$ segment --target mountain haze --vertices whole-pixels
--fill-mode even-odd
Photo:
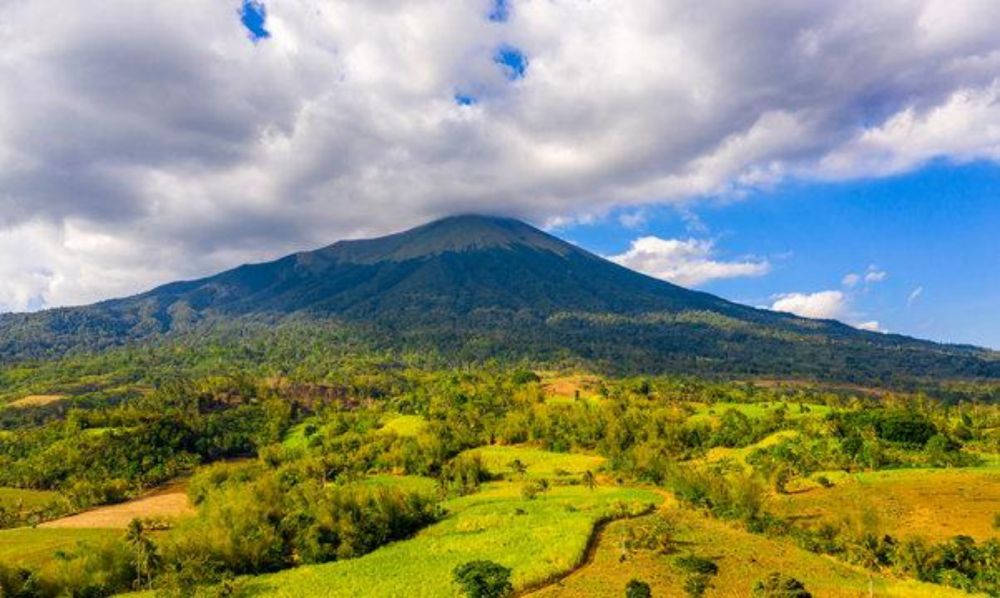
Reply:
[[[621,267],[517,220],[472,215],[451,217],[382,238],[344,241],[313,251],[297,253],[272,262],[242,266],[207,278],[164,285],[143,294],[88,306],[0,316],[0,355],[4,360],[58,355],[76,349],[95,349],[192,330],[209,324],[306,318],[356,328],[359,334],[388,346],[430,349],[463,358],[573,358],[628,371],[690,371],[867,379],[894,376],[1000,377],[1000,361],[995,353],[973,347],[941,345],[900,336],[860,331],[838,322],[811,320],[736,304],[706,293],[692,291]]]

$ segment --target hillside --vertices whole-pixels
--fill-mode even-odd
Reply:
[[[591,362],[600,367],[638,371],[716,372],[731,374],[803,375],[854,380],[885,380],[892,376],[1000,377],[1000,360],[995,353],[974,347],[942,345],[900,336],[864,332],[835,321],[818,321],[744,306],[632,272],[517,220],[459,215],[378,239],[341,241],[319,250],[297,253],[272,262],[242,266],[204,279],[168,284],[139,295],[88,306],[0,316],[0,358],[5,361],[60,355],[72,350],[97,350],[134,341],[155,339],[219,324],[272,323],[293,317],[350,327],[372,343],[397,348],[432,348],[441,354],[463,358],[569,358]]]

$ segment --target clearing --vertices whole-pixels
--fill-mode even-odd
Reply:
[[[23,567],[35,567],[44,565],[52,561],[53,554],[60,550],[69,550],[81,543],[95,543],[120,536],[120,531],[105,529],[59,529],[26,527],[0,531],[0,563]]]
[[[641,518],[611,522],[604,531],[591,561],[561,581],[529,595],[536,598],[621,597],[628,581],[634,578],[650,583],[653,596],[683,596],[686,573],[675,564],[676,557],[690,553],[713,559],[719,570],[705,596],[743,598],[750,595],[753,584],[773,571],[780,571],[799,579],[814,596],[837,598],[868,596],[869,572],[767,537],[750,534],[734,525],[709,518],[686,509],[672,509],[664,513],[676,525],[675,552],[667,554],[644,550],[629,552],[622,548],[630,530],[636,529],[656,514]],[[959,590],[911,581],[899,581],[875,575],[871,580],[875,596],[930,597],[968,596]]]
[[[48,394],[43,395],[30,395],[11,402],[7,404],[8,407],[19,408],[23,408],[44,406],[64,400],[66,395]]]
[[[133,519],[173,519],[195,514],[195,509],[190,505],[186,491],[186,486],[182,481],[159,489],[152,494],[123,503],[95,508],[84,512],[39,524],[39,528],[51,529],[62,528],[87,529],[100,528],[125,529]]]
[[[959,468],[955,469],[910,469],[888,470],[849,475],[827,475],[837,484],[831,488],[815,487],[776,498],[772,504],[780,514],[794,518],[801,524],[810,525],[825,521],[836,522],[844,520],[859,521],[862,517],[874,515],[880,530],[898,537],[920,536],[937,542],[963,533],[980,541],[999,534],[993,527],[994,518],[1000,511],[1000,470],[993,468]]]

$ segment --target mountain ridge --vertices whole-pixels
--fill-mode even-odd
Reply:
[[[1000,362],[992,352],[977,347],[950,345],[858,330],[837,321],[810,319],[746,306],[637,273],[515,219],[462,214],[378,238],[341,241],[312,251],[298,252],[272,261],[244,265],[208,277],[165,284],[140,294],[87,306],[0,317],[0,360],[58,356],[72,350],[96,350],[137,341],[166,337],[212,323],[259,319],[278,320],[292,315],[353,326],[390,347],[431,347],[471,358],[531,358],[570,354],[579,358],[636,369],[751,371],[770,374],[805,372],[821,375],[825,369],[846,374],[853,368],[884,376],[903,371],[918,375],[921,369],[953,377],[1000,377]]]

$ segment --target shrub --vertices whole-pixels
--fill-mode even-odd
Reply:
[[[711,584],[710,580],[708,575],[700,574],[692,574],[687,577],[683,587],[686,595],[692,598],[701,598],[705,593]]]
[[[773,572],[764,579],[757,582],[753,589],[753,594],[754,598],[812,598],[812,594],[807,591],[803,583],[793,578],[777,572]]]
[[[677,558],[675,561],[678,566],[690,573],[708,575],[716,575],[718,572],[718,565],[710,559],[692,554],[690,554]]]
[[[492,561],[476,560],[460,565],[454,569],[453,574],[454,581],[468,598],[503,598],[513,593],[513,587],[510,580],[512,570]]]
[[[632,579],[626,584],[625,593],[625,598],[651,598],[652,595],[650,586],[646,582],[636,579]]]

